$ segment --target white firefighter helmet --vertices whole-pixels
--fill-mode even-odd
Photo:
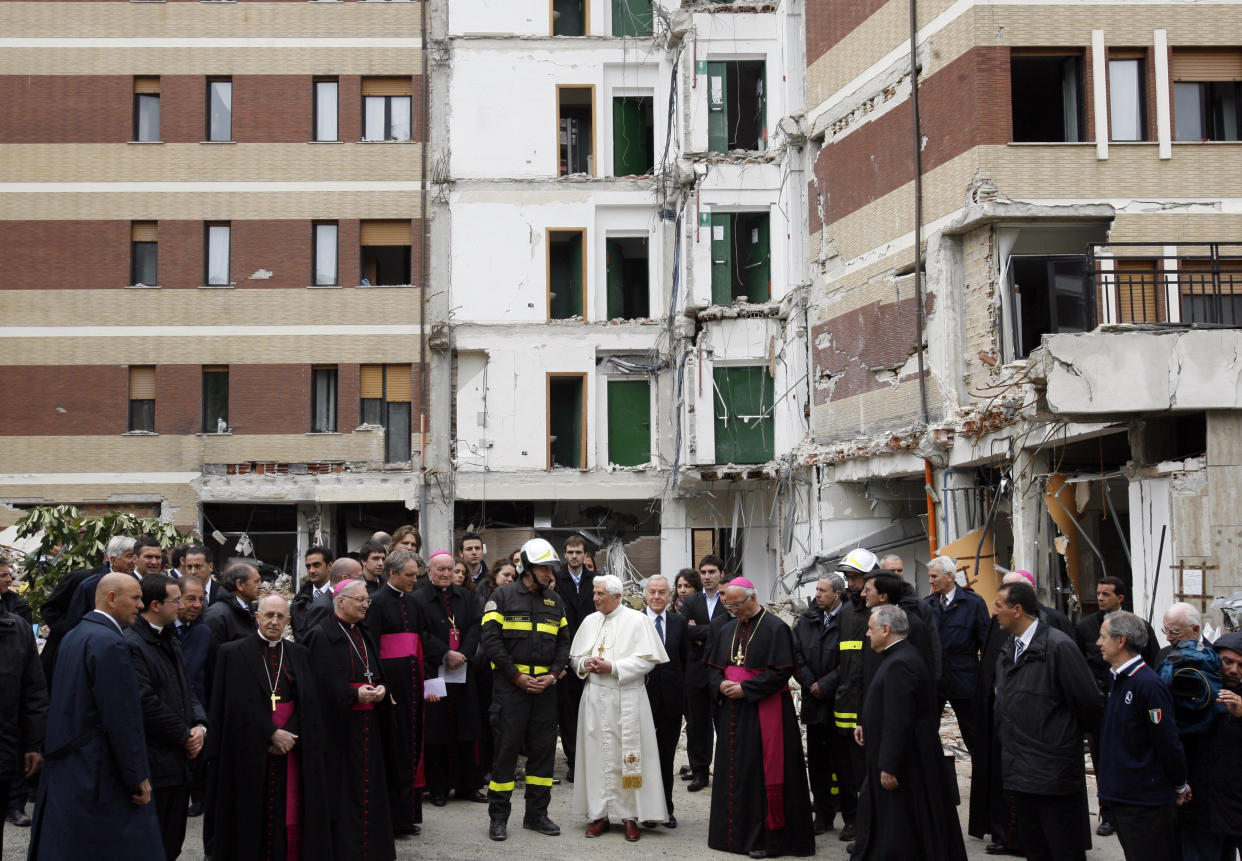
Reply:
[[[843,557],[837,565],[837,571],[847,575],[860,573],[866,575],[878,567],[878,560],[875,554],[864,548],[855,548]]]
[[[559,564],[560,560],[553,546],[546,539],[535,538],[526,542],[521,548],[519,570],[523,574],[531,570],[532,566],[542,565],[553,566]]]

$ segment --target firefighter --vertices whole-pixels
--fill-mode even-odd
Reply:
[[[552,837],[560,834],[560,828],[547,817],[557,739],[557,696],[554,687],[567,668],[570,644],[563,604],[553,587],[559,559],[553,547],[544,539],[532,539],[522,546],[519,565],[520,579],[493,592],[484,608],[481,640],[494,672],[492,705],[489,714],[495,745],[488,795],[490,821],[489,838],[500,842],[506,839],[517,756],[523,752],[526,756],[524,827]]]
[[[863,548],[855,548],[839,561],[836,571],[847,580],[847,592],[839,612],[840,631],[838,672],[840,680],[834,702],[834,722],[838,732],[832,750],[833,762],[837,770],[841,808],[845,822],[838,836],[841,841],[853,840],[856,832],[854,817],[856,802],[866,770],[862,747],[855,742],[853,736],[863,698],[863,649],[870,612],[860,594],[867,575],[879,568],[876,554]]]

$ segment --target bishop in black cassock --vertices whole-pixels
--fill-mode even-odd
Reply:
[[[868,626],[869,645],[882,658],[866,694],[856,739],[863,744],[866,772],[859,804],[858,823],[866,823],[857,835],[855,857],[864,861],[901,861],[917,858],[933,861],[965,861],[966,855],[954,801],[955,786],[949,785],[949,775],[938,733],[939,721],[932,678],[922,655],[906,637],[910,626],[904,610],[891,604],[874,609]]]
[[[378,640],[381,670],[392,702],[381,728],[387,755],[388,791],[394,829],[397,834],[419,834],[422,819],[421,796],[425,782],[422,763],[424,714],[423,697],[423,658],[422,635],[424,625],[421,610],[409,595],[417,581],[419,568],[416,556],[410,551],[398,549],[387,555],[384,582],[372,594],[372,602],[365,621],[368,629]]]
[[[466,663],[466,682],[447,684],[447,696],[438,702],[426,704],[424,746],[426,778],[433,803],[439,806],[444,804],[450,791],[455,790],[457,798],[486,802],[486,796],[480,792],[482,773],[477,754],[480,725],[474,666]],[[424,668],[428,677],[435,677],[451,653],[472,662],[479,652],[481,619],[477,602],[465,588],[452,584],[453,557],[444,551],[430,557],[427,578],[411,595],[422,611],[426,627],[423,636]]]
[[[328,780],[327,763],[328,740],[308,649],[281,638],[289,617],[288,601],[274,594],[261,600],[258,613],[259,632],[221,646],[216,655],[209,721],[214,730],[207,735],[205,754],[208,760],[208,805],[211,810],[213,858],[217,861],[261,859],[315,861],[332,858],[329,799],[323,789]],[[291,740],[278,734],[278,729],[295,736],[287,753],[280,749]]]
[[[725,606],[738,618],[722,626],[705,658],[711,689],[717,693],[716,750],[708,839],[710,848],[760,857],[786,855],[808,856],[814,853],[811,806],[798,723],[787,683],[793,672],[793,640],[790,628],[759,605],[751,581],[738,577],[722,589]]]
[[[360,861],[392,861],[395,857],[394,834],[387,796],[386,757],[380,728],[389,704],[388,693],[381,681],[379,648],[362,623],[370,600],[363,580],[343,580],[334,587],[333,614],[320,619],[306,636],[324,704],[323,715],[335,738],[329,758],[334,794],[333,852],[336,858]]]

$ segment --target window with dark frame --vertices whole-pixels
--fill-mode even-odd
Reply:
[[[587,469],[586,374],[547,374],[548,409],[547,468],[566,467],[578,469]]]
[[[202,432],[207,434],[224,433],[230,432],[229,421],[229,368],[226,364],[217,366],[202,366]]]
[[[766,65],[764,60],[737,60],[733,61],[711,61],[707,62],[708,108],[708,150],[721,153],[738,149],[750,151],[766,150]]]
[[[1198,48],[1174,48],[1171,60],[1171,76],[1173,81],[1175,141],[1242,141],[1242,49]]]
[[[1013,330],[1014,347],[1017,358],[1025,358],[1040,344],[1043,334],[1087,332],[1095,327],[1096,311],[1094,292],[1086,275],[1086,259],[1084,255],[1012,255],[1009,259],[1009,278],[1014,311]]]
[[[338,257],[338,224],[334,222],[314,222],[313,227],[313,285],[318,286],[333,286],[339,284]]]
[[[558,134],[558,176],[578,174],[594,175],[594,139],[593,126],[594,104],[594,86],[557,85]]]
[[[207,140],[211,142],[232,142],[232,78],[209,78],[207,82]]]
[[[158,233],[157,222],[151,221],[131,222],[131,272],[130,285],[158,286]]]
[[[339,110],[339,84],[337,79],[315,79],[313,83],[314,141],[333,142],[339,140],[338,114]]]
[[[635,319],[648,318],[650,314],[648,237],[610,237],[606,238],[607,319]]]
[[[338,368],[333,365],[317,365],[312,367],[311,392],[311,433],[335,433],[337,429],[337,418]]]
[[[618,176],[641,176],[652,175],[654,168],[654,99],[650,96],[618,96],[613,98],[613,175]]]
[[[411,364],[369,364],[360,366],[360,419],[363,424],[384,426],[385,432],[385,463],[403,463],[411,460],[412,387],[413,383]]]
[[[411,222],[407,220],[369,220],[360,222],[360,249],[361,283],[365,286],[403,286],[411,283],[411,263],[412,235]]]
[[[205,225],[205,284],[212,286],[226,286],[230,284],[230,262],[231,224],[226,223],[209,223]]]
[[[156,379],[155,366],[130,366],[128,370],[129,395],[127,428],[129,432],[154,432],[155,386]]]
[[[586,229],[549,229],[547,234],[548,319],[570,319],[579,318],[586,321],[585,302],[587,277],[586,254]]]
[[[391,77],[387,78],[363,78],[361,86],[363,109],[363,141],[411,141],[412,97],[411,79],[407,77]]]
[[[134,117],[133,140],[139,142],[160,142],[160,80],[158,76],[134,76]]]
[[[1146,64],[1144,58],[1136,52],[1111,52],[1108,64],[1109,126],[1111,141],[1142,141],[1146,139]]]
[[[1083,132],[1085,125],[1082,83],[1082,54],[1066,52],[1013,52],[1010,57],[1013,142],[1080,142],[1085,140]]]
[[[589,10],[587,0],[552,0],[551,7],[551,35],[556,36],[582,37],[587,35]]]

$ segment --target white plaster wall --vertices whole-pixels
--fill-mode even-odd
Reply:
[[[502,33],[524,36],[549,37],[551,30],[551,0],[453,0],[449,5],[449,28],[451,36]],[[611,7],[609,0],[588,0],[588,35],[599,36],[612,34]],[[656,0],[655,6],[667,9],[674,8],[676,4],[667,0]],[[570,41],[569,37],[557,37],[558,41]]]
[[[551,43],[491,39],[455,43],[450,107],[451,172],[455,179],[488,177],[503,178],[557,177],[558,169],[557,85],[595,86],[594,140],[594,176],[610,176],[612,169],[612,97],[623,95],[652,95],[654,99],[654,136],[658,153],[665,136],[671,67],[662,51],[655,50],[651,43],[637,40],[606,42],[559,39]]]
[[[588,321],[604,321],[607,308],[606,241],[609,236],[647,236],[649,256],[649,298],[652,314],[659,317],[667,302],[664,291],[668,288],[657,275],[663,270],[663,250],[656,213],[644,191],[582,197],[577,201],[543,202],[523,194],[519,188],[454,198],[452,227],[455,252],[452,267],[452,305],[455,323],[499,323],[546,322],[548,315],[547,282],[547,230],[586,228],[587,286],[585,306]]]

